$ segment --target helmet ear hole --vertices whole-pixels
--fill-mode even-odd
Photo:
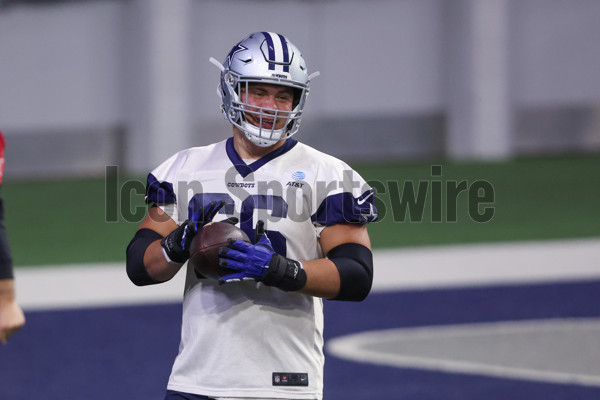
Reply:
[[[300,102],[303,95],[304,90],[303,90],[299,88],[294,88],[293,91],[293,105],[292,109],[295,109],[298,105]]]
[[[236,84],[236,82],[237,80],[233,74],[229,72],[227,72],[224,77],[224,78],[228,85],[232,86],[233,88]]]

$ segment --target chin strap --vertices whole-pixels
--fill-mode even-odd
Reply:
[[[263,147],[268,147],[273,145],[277,143],[285,134],[285,128],[277,130],[264,130],[251,124],[246,121],[241,121],[241,127],[245,134],[248,139],[253,143],[258,146]],[[272,132],[272,138],[265,138],[261,136],[261,132]]]

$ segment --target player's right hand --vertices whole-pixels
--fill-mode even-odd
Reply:
[[[228,246],[219,248],[219,265],[236,271],[220,278],[220,284],[246,280],[252,280],[260,282],[268,286],[273,286],[285,291],[296,291],[301,289],[306,285],[307,276],[301,263],[296,260],[289,259],[275,252],[271,242],[265,233],[263,220],[257,222],[255,243],[251,244],[239,239],[228,239]]]
[[[8,338],[22,328],[25,323],[25,318],[22,310],[14,300],[13,302],[4,306],[0,306],[0,344],[6,344]]]
[[[213,201],[207,205],[193,212],[191,219],[187,220],[160,241],[165,256],[168,262],[180,264],[184,263],[189,259],[190,255],[189,250],[191,242],[196,233],[201,230],[203,226],[212,221],[214,217],[225,204],[224,201],[217,202]]]
[[[25,318],[22,310],[15,299],[14,288],[14,283],[13,279],[0,279],[0,344],[6,344],[8,338],[18,331],[25,323]]]
[[[219,281],[221,284],[245,280],[261,281],[268,271],[271,259],[277,255],[274,251],[271,242],[265,233],[264,228],[264,222],[260,219],[257,224],[254,245],[241,240],[233,239],[229,239],[227,247],[223,247],[219,249],[219,265],[236,271],[237,272],[221,277]]]

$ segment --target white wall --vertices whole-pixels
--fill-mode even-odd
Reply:
[[[600,81],[599,77],[600,65],[600,2],[596,0],[519,0],[512,3],[512,27],[513,31],[511,42],[512,77],[514,97],[518,106],[564,105],[565,104],[600,103]]]
[[[11,131],[34,131],[42,133],[59,129],[86,129],[99,126],[112,126],[124,119],[120,90],[121,60],[119,51],[122,26],[121,5],[115,2],[89,2],[44,6],[17,6],[0,9],[0,126],[7,134]]]
[[[454,50],[445,48],[448,4],[458,4],[457,0],[332,0],[328,1],[198,0],[190,3],[189,69],[191,134],[186,132],[185,144],[204,144],[224,137],[231,132],[218,112],[218,100],[215,94],[218,72],[207,60],[210,55],[222,60],[231,46],[251,31],[268,30],[285,33],[303,52],[310,70],[320,70],[322,75],[315,80],[307,109],[307,126],[319,130],[319,121],[328,121],[327,129],[335,129],[334,121],[381,121],[379,146],[389,151],[402,140],[406,153],[388,153],[390,158],[420,151],[410,145],[417,140],[394,134],[394,126],[402,119],[440,117],[447,111],[448,95],[445,91],[452,76],[446,73],[445,54]],[[123,129],[126,133],[137,123],[150,117],[152,106],[136,109],[137,102],[144,97],[144,79],[150,79],[146,70],[139,77],[131,66],[143,66],[153,47],[151,41],[141,45],[137,39],[144,39],[145,13],[131,13],[130,1],[95,0],[0,8],[0,126],[10,143],[16,143],[22,135],[51,135],[56,132],[78,135]],[[510,97],[514,107],[575,106],[594,107],[600,103],[600,51],[600,2],[593,0],[507,0],[510,4]],[[364,140],[364,129],[358,129],[341,143],[337,155],[352,154],[352,148]],[[143,170],[159,162],[163,155],[157,154],[141,162],[137,156],[133,170]],[[300,132],[312,143],[323,133]],[[378,150],[374,148],[364,154],[376,155]],[[138,131],[138,145],[145,139]],[[67,154],[56,161],[68,162]],[[67,168],[78,168],[78,163]]]
[[[197,136],[195,142],[205,144],[221,139],[230,132],[219,111],[219,100],[215,94],[218,81],[218,71],[207,59],[212,56],[222,61],[233,45],[251,32],[265,30],[285,33],[302,51],[310,71],[320,70],[321,74],[313,83],[300,136],[304,140],[316,145],[323,132],[316,133],[312,128],[324,119],[382,117],[440,112],[443,107],[441,73],[441,10],[439,0],[373,1],[280,1],[275,8],[269,1],[250,2],[245,0],[194,2],[194,25],[202,28],[193,38],[193,106]],[[341,156],[355,154],[354,148],[340,151],[341,144],[335,149],[327,149]],[[355,148],[361,138],[349,141]]]

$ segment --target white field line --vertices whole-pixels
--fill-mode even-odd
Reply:
[[[413,248],[397,250],[381,250],[374,253],[374,290],[379,291],[388,291],[414,289],[427,289],[443,287],[477,286],[503,284],[517,284],[575,280],[600,279],[600,237],[590,239],[525,242],[482,244]]]
[[[142,287],[135,286],[128,278],[123,263],[106,263],[104,264],[77,264],[61,266],[51,266],[20,268],[16,269],[15,274],[16,291],[19,304],[26,310],[32,310],[66,308],[76,308],[100,306],[123,305],[174,302],[182,300],[185,275],[181,270],[171,281],[161,284]]]
[[[378,250],[374,252],[375,271],[373,288],[374,292],[452,287],[464,287],[501,284],[516,284],[595,279],[600,279],[600,238],[593,239],[485,244],[413,248],[390,250]],[[17,297],[21,305],[28,310],[150,303],[175,302],[182,300],[185,275],[181,270],[172,281],[162,284],[136,288],[128,279],[123,262],[34,267],[16,267],[15,272]]]
[[[431,356],[405,355],[393,351],[394,343],[409,343],[424,340],[470,337],[479,337],[483,335],[492,335],[496,336],[532,332],[542,335],[546,332],[571,331],[574,327],[596,331],[600,328],[600,319],[576,319],[545,320],[485,323],[393,329],[378,331],[368,331],[330,339],[326,345],[327,352],[339,358],[360,362],[404,368],[413,368],[454,373],[460,373],[566,384],[573,384],[600,387],[600,376],[562,371],[542,370],[481,362],[474,362],[457,359],[437,358]],[[369,345],[388,342],[390,346],[390,351],[385,351],[369,349]]]

